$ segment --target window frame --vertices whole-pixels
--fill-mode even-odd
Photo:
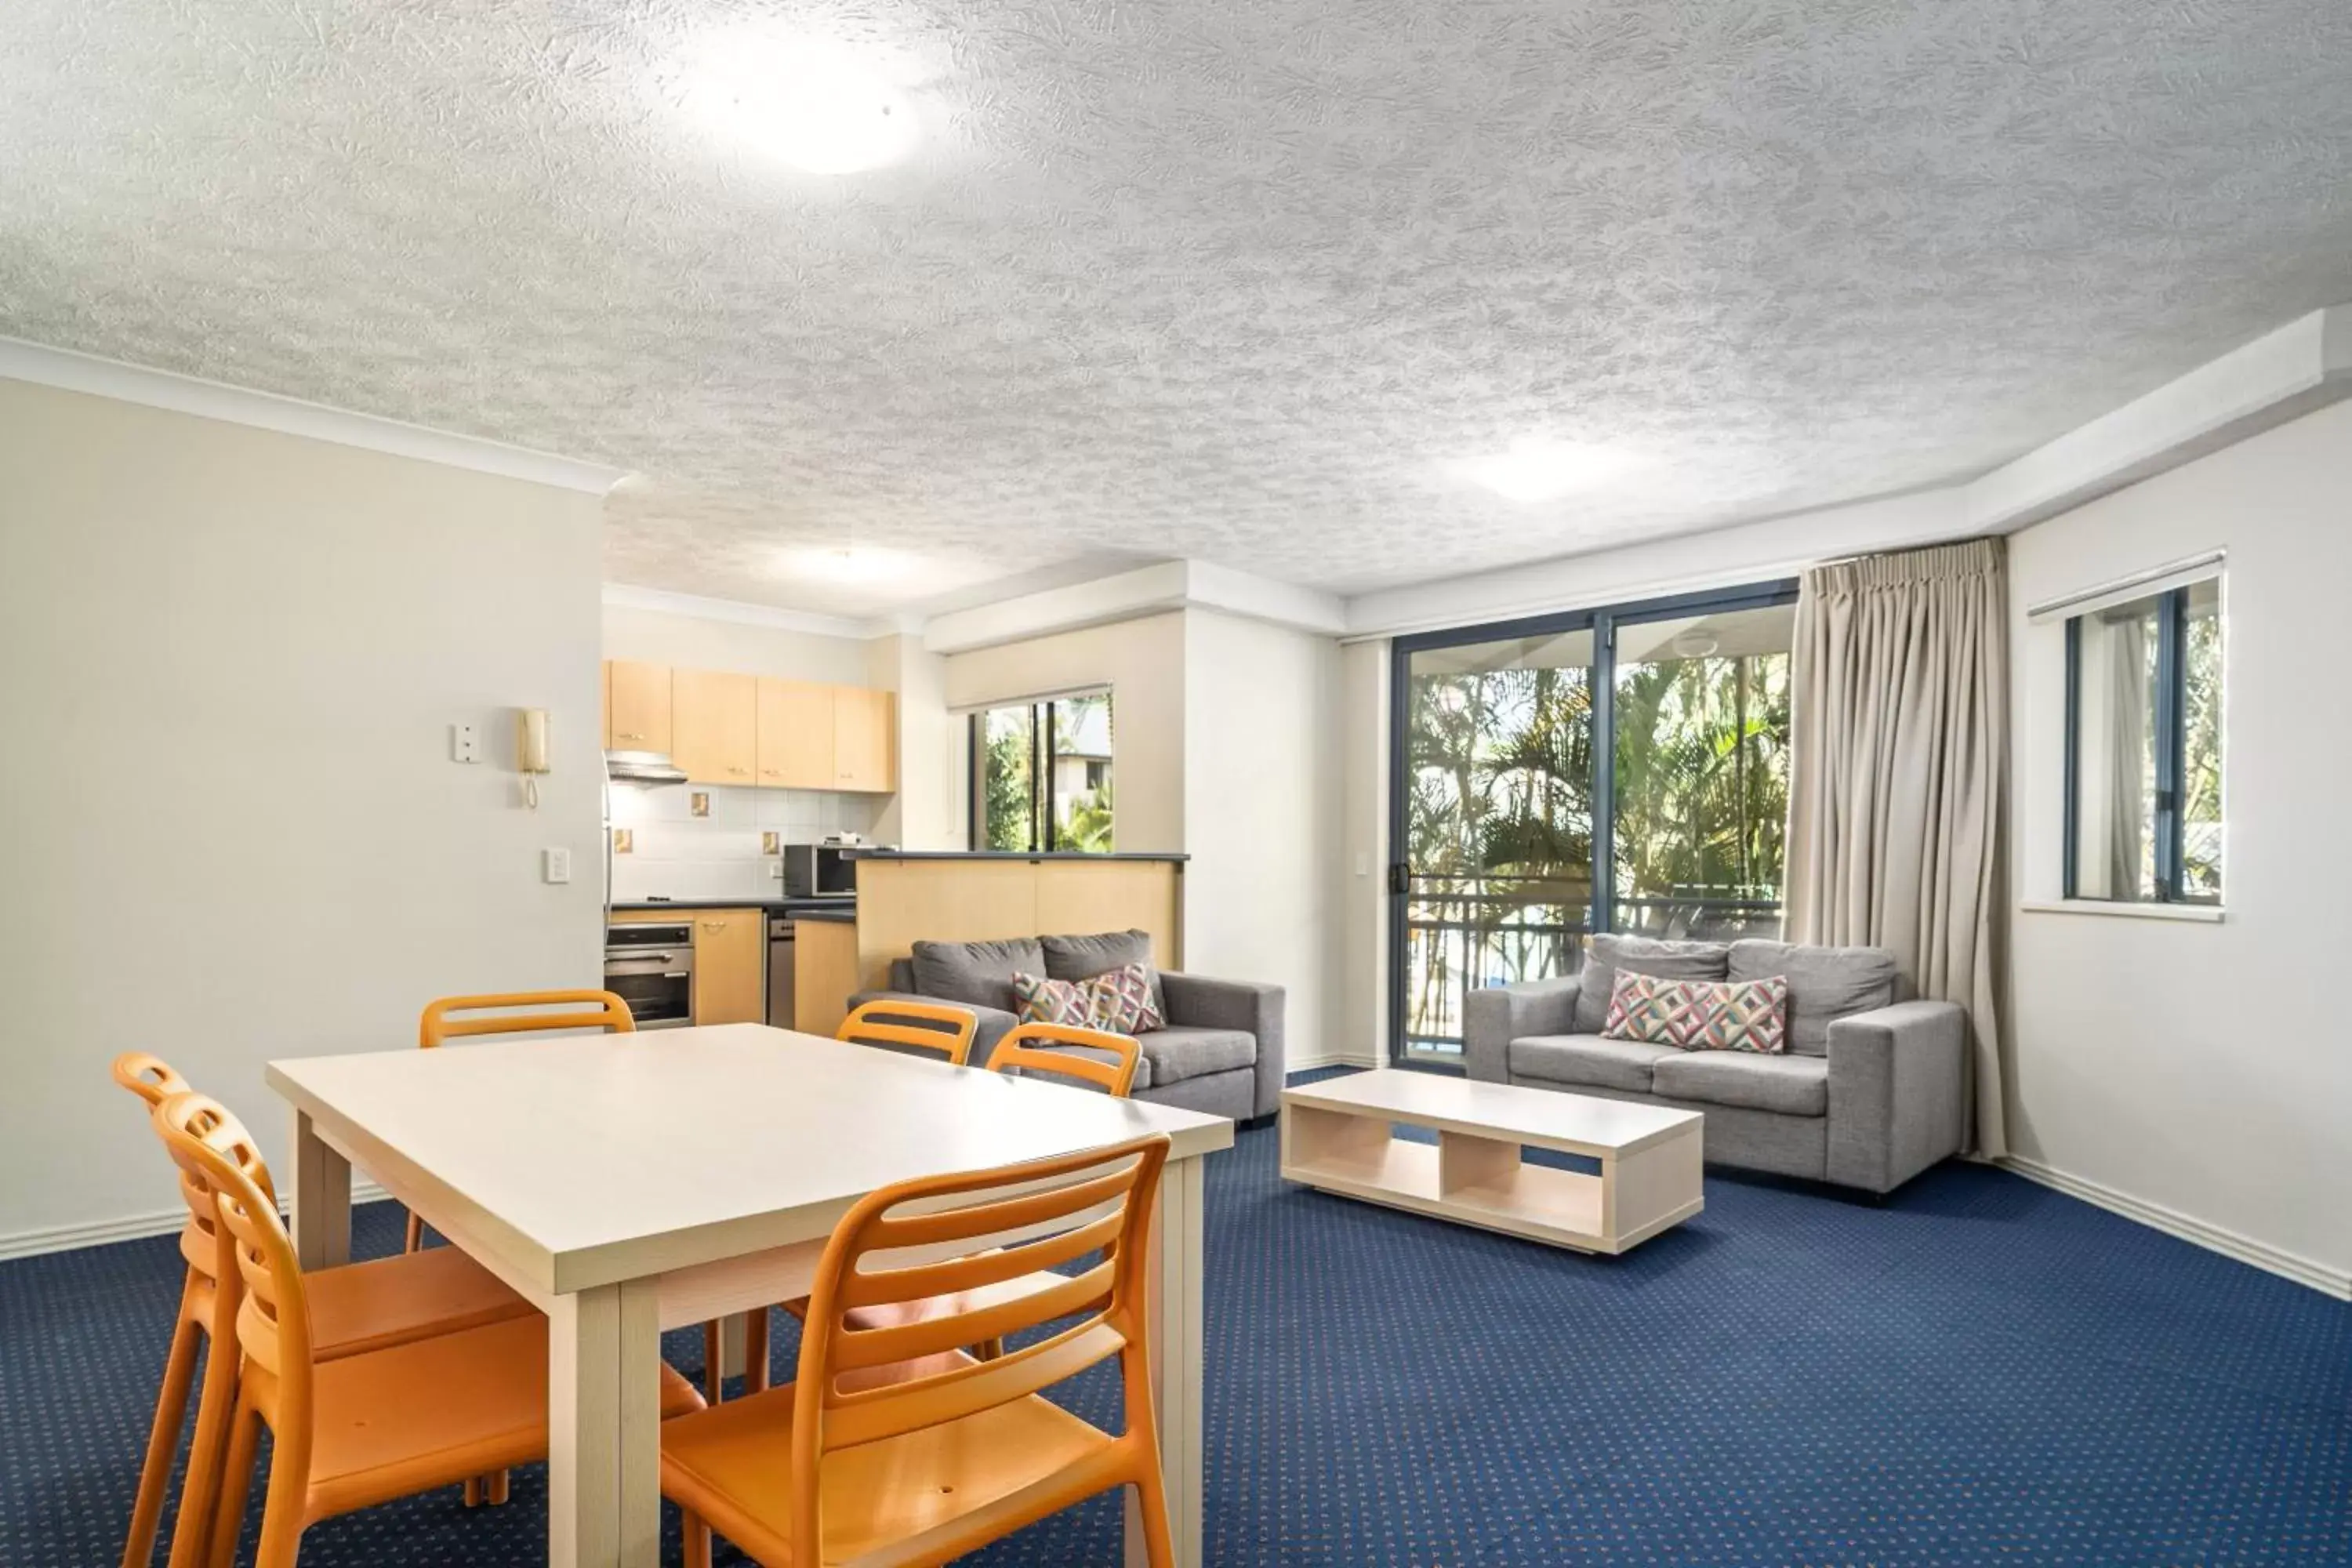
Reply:
[[[1114,689],[1107,686],[1063,692],[1050,698],[1019,699],[985,704],[967,712],[967,843],[974,852],[1020,855],[1116,853],[1063,848],[1058,841],[1059,825],[1054,763],[1055,709],[1065,701],[1095,697],[1112,698]],[[1031,773],[1029,847],[1020,850],[985,849],[985,719],[990,712],[1024,708],[1030,711],[1030,761]],[[1111,779],[1116,777],[1116,756],[1107,763]]]
[[[1618,626],[1681,616],[1721,614],[1795,604],[1799,596],[1799,579],[1785,579],[1404,635],[1391,638],[1387,712],[1386,904],[1385,934],[1388,1058],[1391,1063],[1459,1073],[1463,1065],[1409,1048],[1406,1037],[1406,963],[1411,870],[1402,847],[1409,840],[1410,784],[1404,737],[1410,723],[1411,661],[1415,653],[1463,645],[1590,630],[1593,639],[1590,713],[1593,734],[1591,931],[1608,932],[1615,930],[1616,889],[1615,704]]]
[[[2221,890],[2208,896],[2186,890],[2187,658],[2190,591],[2209,582],[2224,593],[2223,572],[2218,569],[2139,596],[2157,601],[2158,640],[2151,741],[2154,751],[2153,898],[2090,896],[2080,892],[2082,622],[2097,605],[2067,616],[2064,620],[2064,734],[2063,784],[2061,897],[2065,902],[2096,907],[2221,909],[2225,896]],[[2227,640],[2224,629],[2221,668],[2226,712]],[[2222,745],[2221,761],[2226,795],[2227,744]],[[2227,853],[2221,862],[2226,884]]]

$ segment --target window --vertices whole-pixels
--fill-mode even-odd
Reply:
[[[1778,933],[1788,790],[1789,653],[1793,627],[1793,584],[1399,639],[1393,679],[1391,784],[1391,1055],[1458,1060],[1464,998],[1473,988],[1574,973],[1586,932],[1611,930],[1716,940]]]
[[[2221,723],[2223,660],[2220,577],[2210,575],[2074,615],[2066,620],[2067,722],[2064,894],[2067,898],[2120,902],[2217,904],[2221,901],[2223,842]]]
[[[1112,782],[1112,700],[1108,690],[983,710],[971,715],[971,844],[977,849],[1107,853],[1114,847]]]

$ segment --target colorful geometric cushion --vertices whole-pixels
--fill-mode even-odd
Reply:
[[[1685,1049],[1733,1050],[1779,1055],[1786,1049],[1788,984],[1784,975],[1738,983],[1670,979],[1621,971],[1614,980],[1609,1010],[1601,1033],[1602,1037],[1674,1046]]]
[[[1150,965],[1132,963],[1083,980],[1068,981],[1016,973],[1011,981],[1022,1021],[1060,1024],[1131,1035],[1165,1026]]]

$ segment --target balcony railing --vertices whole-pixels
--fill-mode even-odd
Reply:
[[[1412,1053],[1457,1056],[1463,1048],[1463,1008],[1468,992],[1496,985],[1574,974],[1581,966],[1583,937],[1591,930],[1591,888],[1586,881],[1542,878],[1410,876],[1405,919],[1405,1045]],[[1747,936],[1777,936],[1780,929],[1780,901],[1752,889],[1679,889],[1664,895],[1618,896],[1613,927],[1622,931],[1667,938],[1729,941]]]

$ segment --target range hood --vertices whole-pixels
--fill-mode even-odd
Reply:
[[[651,752],[609,751],[604,753],[609,778],[614,782],[650,785],[668,785],[688,783],[688,775],[666,754]]]

